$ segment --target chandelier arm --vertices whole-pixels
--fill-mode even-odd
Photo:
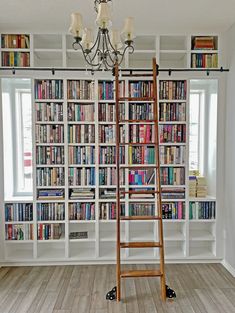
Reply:
[[[109,63],[107,59],[107,63],[109,67],[113,67],[113,65],[114,65],[116,60],[111,56],[113,52],[116,56],[116,51],[117,50],[113,49],[112,45],[111,48],[114,50],[112,51],[111,52],[108,46],[107,37],[109,38],[109,37],[108,33],[106,37],[105,35],[106,54],[109,58],[113,64],[111,65]],[[108,41],[110,42],[109,39]]]
[[[92,51],[95,47],[97,44],[98,41],[98,47],[99,45],[101,34],[101,30],[99,27],[97,37],[94,44],[93,45],[89,50]]]
[[[97,46],[96,51],[95,51],[93,56],[91,58],[92,63],[95,59],[99,51],[100,39],[101,35],[99,33],[98,38],[98,43],[96,39]],[[92,46],[91,51],[95,46],[94,44],[93,47]],[[99,63],[98,61],[97,66]]]

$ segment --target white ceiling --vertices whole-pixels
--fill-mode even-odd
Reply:
[[[135,24],[136,34],[142,35],[151,34],[165,34],[198,32],[201,33],[219,33],[228,29],[235,21],[235,0],[171,0],[113,0],[113,16],[114,26],[120,28],[125,17],[132,16],[135,18]],[[94,24],[95,14],[93,8],[93,0],[0,0],[0,32],[19,32],[50,33],[67,33],[70,22],[70,14],[75,11],[81,12],[84,18],[84,24],[93,28]]]

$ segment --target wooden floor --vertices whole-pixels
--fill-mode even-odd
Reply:
[[[167,284],[176,291],[177,297],[174,301],[169,301],[162,303],[160,299],[159,278],[144,278],[122,280],[122,303],[112,302],[105,299],[106,294],[115,284],[115,266],[111,265],[93,266],[69,266],[0,268],[0,313],[108,313],[169,313],[231,313],[235,312],[235,279],[219,264],[184,264],[180,265],[166,265],[167,279]],[[153,266],[139,265],[138,268],[152,268]],[[136,266],[125,266],[129,268],[137,268]]]

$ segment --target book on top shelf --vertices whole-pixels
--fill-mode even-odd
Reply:
[[[19,49],[29,49],[30,47],[30,35],[28,34],[2,34],[1,37],[1,46],[2,48]]]
[[[216,47],[215,43],[216,37],[212,36],[194,36],[196,37],[192,37],[192,50],[212,50],[216,49]]]

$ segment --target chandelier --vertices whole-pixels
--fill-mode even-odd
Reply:
[[[69,31],[74,35],[74,41],[72,45],[74,50],[78,50],[80,48],[87,64],[91,66],[93,70],[98,70],[100,69],[109,70],[113,68],[115,64],[121,64],[127,51],[130,53],[134,53],[133,41],[134,35],[133,18],[129,17],[125,19],[124,27],[121,33],[115,29],[111,29],[111,0],[94,0],[94,8],[97,14],[96,21],[98,28],[96,38],[94,41],[93,38],[92,30],[88,28],[83,28],[82,14],[78,13],[71,13],[71,25]]]

